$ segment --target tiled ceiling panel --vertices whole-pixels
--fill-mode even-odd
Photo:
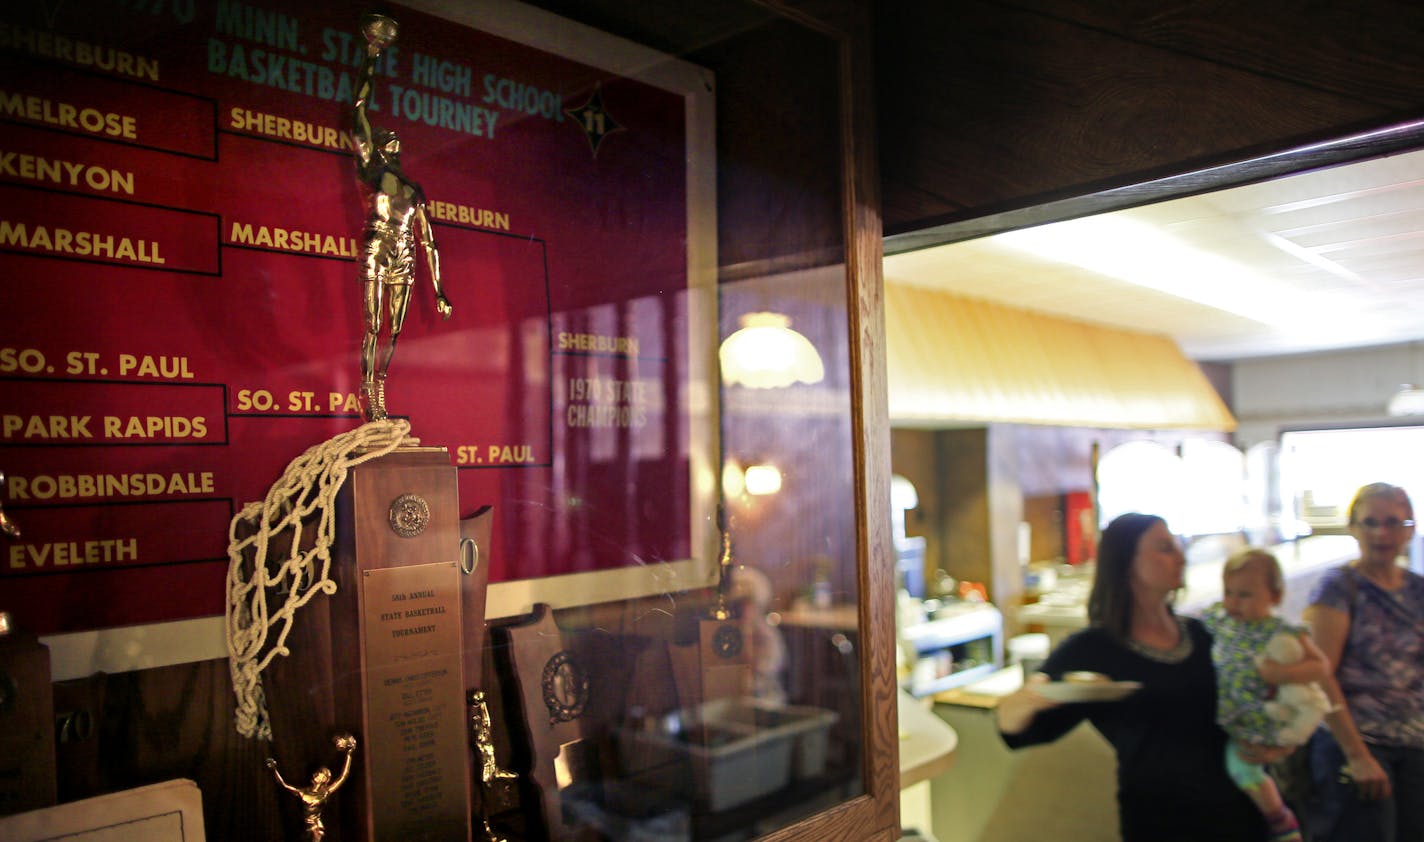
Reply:
[[[1005,247],[998,236],[889,256],[885,262],[886,282],[938,289],[1092,323],[1170,335],[1192,359],[1222,360],[1424,340],[1424,152],[1413,152],[1109,214],[1153,228],[1181,244],[1243,269],[1239,279],[1233,271],[1230,282],[1243,301],[1255,295],[1280,305],[1242,309],[1245,315],[1170,294],[1086,268]],[[1101,250],[1126,250],[1124,245],[1101,245]]]

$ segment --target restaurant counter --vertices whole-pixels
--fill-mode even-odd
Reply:
[[[901,823],[908,833],[902,839],[938,840],[929,832],[932,821],[932,781],[954,766],[959,740],[957,732],[947,723],[932,712],[929,699],[916,699],[900,688],[897,699],[899,738],[900,800]]]
[[[1311,587],[1326,570],[1356,558],[1358,546],[1353,537],[1342,535],[1322,535],[1267,547],[1280,561],[1286,581],[1285,598],[1279,610],[1280,615],[1293,621],[1298,620],[1306,605]],[[1038,602],[1020,607],[1017,613],[1018,624],[1024,629],[1039,627],[1050,636],[1050,645],[1054,645],[1069,633],[1087,624],[1086,603],[1090,581],[1084,577],[1067,581],[1062,588],[1041,594]],[[1187,615],[1196,615],[1221,598],[1221,571],[1228,554],[1190,563],[1185,575],[1185,584],[1176,601],[1177,612]]]
[[[934,777],[947,770],[953,765],[958,742],[957,732],[933,713],[923,700],[918,700],[900,689],[898,698],[900,788],[904,789]]]

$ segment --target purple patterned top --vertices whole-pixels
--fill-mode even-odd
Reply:
[[[1330,570],[1322,576],[1310,593],[1309,603],[1347,612],[1350,616],[1350,627],[1335,674],[1357,728],[1368,743],[1424,749],[1424,577],[1405,570],[1404,586],[1396,592],[1387,592],[1346,566]],[[1353,583],[1354,597],[1352,605],[1350,579]]]

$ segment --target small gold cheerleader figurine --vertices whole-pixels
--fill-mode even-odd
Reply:
[[[267,758],[266,765],[273,773],[277,781],[283,788],[299,797],[304,804],[304,817],[307,842],[321,842],[325,834],[321,813],[323,807],[330,797],[346,780],[351,769],[353,756],[357,743],[356,738],[350,734],[342,733],[333,738],[336,747],[345,753],[344,765],[340,774],[334,781],[330,769],[324,766],[319,768],[313,773],[310,785],[305,788],[292,787],[283,779],[273,758]]]
[[[2,504],[0,506],[0,533],[12,539],[19,539],[21,535],[21,528],[4,512]],[[3,471],[0,471],[0,489],[4,488],[5,476]]]

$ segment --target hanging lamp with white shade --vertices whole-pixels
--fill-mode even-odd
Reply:
[[[824,379],[824,366],[818,352],[807,338],[790,327],[791,319],[783,314],[762,311],[745,314],[738,320],[742,327],[727,337],[720,346],[719,356],[724,384],[737,384],[756,389],[781,388],[797,383],[817,383]]]

